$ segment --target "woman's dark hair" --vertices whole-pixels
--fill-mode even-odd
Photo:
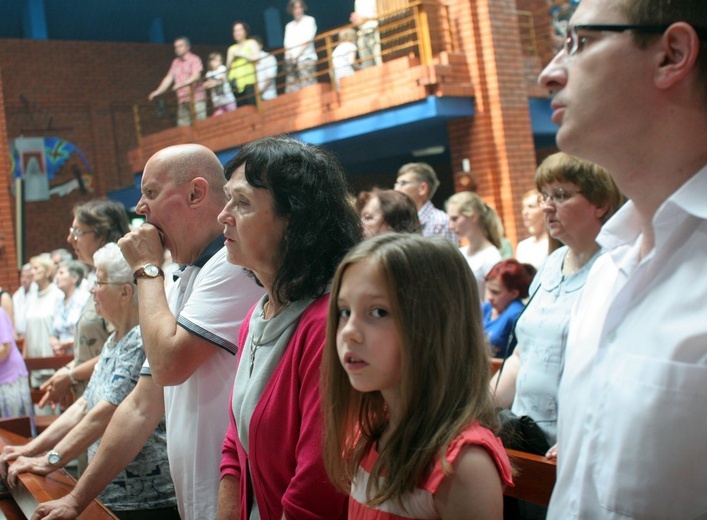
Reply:
[[[75,206],[73,210],[74,217],[81,222],[91,228],[96,237],[104,244],[111,242],[116,242],[127,233],[130,231],[128,217],[124,207],[121,203],[104,199],[98,200],[99,199],[86,202]]]
[[[232,23],[232,30],[237,25],[242,25],[245,31],[247,38],[250,34],[250,30],[251,31],[249,24],[243,21],[237,20]]]
[[[343,170],[333,155],[321,148],[305,144],[286,136],[277,136],[260,139],[246,144],[237,155],[225,165],[225,175],[228,180],[235,170],[245,163],[245,180],[255,188],[267,189],[272,195],[274,212],[287,220],[279,251],[280,264],[271,291],[281,304],[309,297],[314,298],[323,294],[339,262],[350,248],[362,239],[362,224],[347,198],[348,188]]]
[[[414,233],[421,233],[422,227],[419,219],[415,203],[407,194],[393,190],[383,190],[375,187],[372,191],[360,193],[357,199],[356,206],[356,211],[360,214],[365,206],[371,198],[377,198],[386,224],[395,232]]]

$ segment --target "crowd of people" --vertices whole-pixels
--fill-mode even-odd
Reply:
[[[84,268],[62,254],[36,256],[21,272],[22,288],[0,308],[0,403],[16,415],[27,414],[29,382],[15,338],[23,336],[26,354],[41,355],[72,351],[77,360],[48,378],[38,375],[45,403],[62,407],[68,391],[75,399],[51,427],[24,446],[7,446],[0,456],[0,473],[13,488],[20,472],[49,473],[88,449],[90,462],[66,497],[39,505],[32,518],[76,518],[96,496],[121,518],[244,519],[499,518],[697,518],[707,513],[707,469],[699,448],[707,434],[704,418],[706,341],[704,268],[707,182],[707,55],[703,54],[707,11],[686,0],[583,0],[573,17],[564,46],[540,76],[541,84],[552,91],[560,151],[543,159],[520,209],[528,232],[515,258],[505,258],[500,218],[492,206],[470,191],[455,194],[438,210],[431,201],[440,183],[431,165],[411,162],[400,167],[393,189],[375,188],[352,198],[342,166],[330,152],[280,135],[249,142],[223,167],[211,150],[192,143],[159,150],[145,165],[137,209],[147,222],[131,231],[121,205],[97,200],[75,207],[68,240]],[[557,479],[549,509],[503,500],[504,489],[513,485],[514,471],[504,448],[522,449],[557,460]],[[165,291],[165,249],[179,266],[169,290]],[[489,358],[495,355],[506,360],[492,378]],[[661,4],[660,19],[647,18],[647,7]],[[88,286],[90,298],[75,299]],[[600,108],[613,108],[610,121]]]
[[[317,65],[319,60],[314,40],[317,33],[316,19],[306,13],[308,6],[304,0],[288,0],[287,11],[293,18],[284,27],[284,54],[279,69],[276,57],[266,51],[261,37],[252,34],[248,23],[239,19],[231,24],[234,44],[227,49],[225,60],[220,52],[209,53],[206,72],[200,57],[191,52],[191,42],[185,35],[174,40],[175,57],[168,71],[157,88],[148,95],[150,102],[171,89],[177,93],[177,126],[190,126],[192,122],[206,119],[208,112],[207,97],[210,98],[212,117],[236,110],[237,106],[256,105],[258,100],[265,101],[278,97],[278,77],[285,77],[282,93],[296,92],[307,86],[317,83]],[[356,70],[382,63],[377,5],[375,0],[355,0],[349,21],[356,29],[348,26],[337,34],[337,44],[332,52],[333,74],[337,89],[341,78],[352,75]]]

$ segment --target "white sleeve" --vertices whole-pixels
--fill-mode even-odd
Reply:
[[[226,260],[226,249],[222,248],[207,263],[201,270],[195,281],[193,290],[178,317],[177,323],[192,333],[234,354],[237,352],[237,343],[240,326],[246,314],[264,293],[264,289],[256,285],[254,279],[247,274],[242,267],[231,264]]]

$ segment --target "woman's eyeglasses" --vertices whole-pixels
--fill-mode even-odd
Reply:
[[[74,240],[78,240],[81,236],[94,233],[94,231],[92,230],[80,230],[76,228],[72,227],[70,227],[69,232]]]
[[[542,204],[546,204],[551,203],[556,206],[564,204],[565,202],[579,193],[581,193],[580,191],[570,192],[561,188],[559,188],[550,193],[541,193],[539,200]]]

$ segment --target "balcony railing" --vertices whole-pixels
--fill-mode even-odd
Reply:
[[[378,63],[384,63],[398,58],[411,56],[417,58],[422,65],[432,65],[434,56],[443,51],[455,51],[455,41],[448,6],[437,0],[417,0],[408,4],[404,2],[392,3],[396,8],[381,13],[378,19],[378,31],[381,51]],[[168,92],[153,102],[136,104],[133,108],[136,130],[138,138],[166,130],[175,126],[177,107],[174,93]],[[343,29],[356,29],[350,24],[317,35],[313,41],[317,56],[313,74],[314,83],[330,83],[333,90],[338,90],[332,54],[339,43],[339,35]],[[535,51],[535,41],[531,13],[519,12],[524,53]],[[278,66],[275,82],[278,96],[287,96],[286,90],[285,49],[281,48],[269,53],[277,59]],[[244,97],[256,105],[258,111],[267,110],[268,101],[262,101],[256,81],[254,94]],[[358,54],[353,66],[356,71],[365,67]],[[194,121],[194,111],[192,102],[192,121]],[[214,111],[210,106],[209,115]]]

